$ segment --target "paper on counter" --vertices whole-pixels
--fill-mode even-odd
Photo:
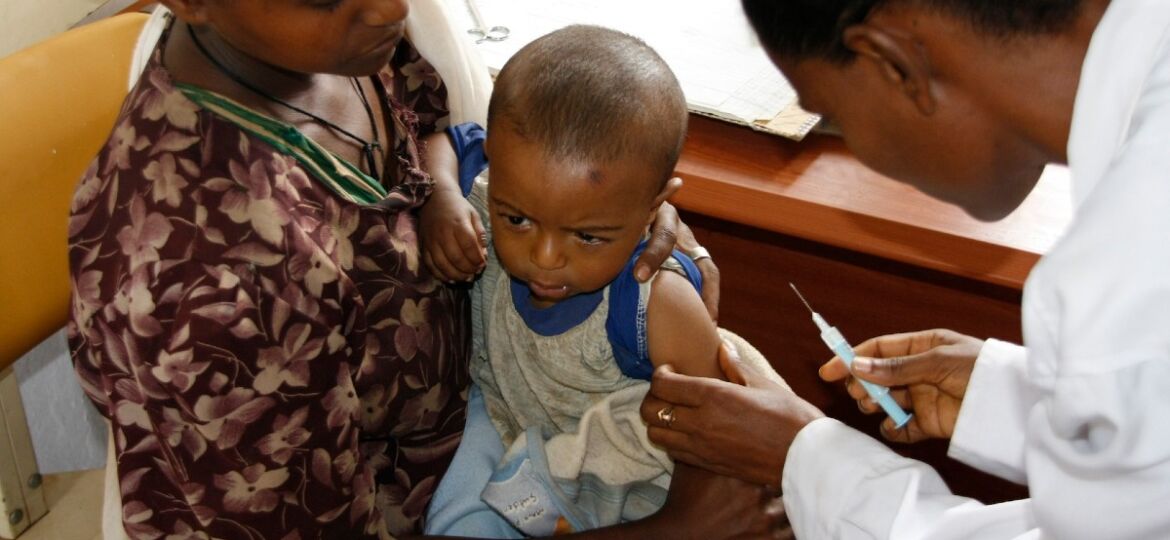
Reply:
[[[512,33],[506,40],[496,42],[485,41],[476,45],[491,71],[495,74],[515,52],[534,39],[570,24],[592,24],[612,28],[640,37],[661,55],[678,77],[691,111],[800,141],[816,124],[820,117],[800,109],[793,89],[769,60],[752,32],[738,1],[715,2],[694,0],[475,0],[486,26],[507,26]],[[473,28],[474,24],[466,0],[444,0],[457,21],[457,27]]]

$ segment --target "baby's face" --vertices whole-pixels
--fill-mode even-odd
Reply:
[[[511,276],[528,284],[533,303],[539,307],[546,307],[571,296],[598,290],[613,280],[625,265],[651,220],[658,191],[654,168],[635,159],[602,164],[549,159],[539,146],[503,128],[489,133],[486,149],[490,159],[489,206],[495,249],[503,267]]]

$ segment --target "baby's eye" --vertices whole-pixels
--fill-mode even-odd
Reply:
[[[530,221],[528,219],[522,216],[506,214],[503,215],[511,226],[520,227],[527,225]]]
[[[344,0],[326,0],[313,4],[313,7],[325,11],[334,11],[340,7]]]
[[[587,245],[600,245],[608,240],[582,232],[575,233],[578,240],[583,243]]]

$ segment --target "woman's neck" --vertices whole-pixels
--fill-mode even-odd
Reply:
[[[247,108],[288,124],[336,155],[373,176],[380,176],[384,170],[386,142],[392,137],[376,88],[352,78],[333,74],[308,74],[295,72],[268,64],[231,45],[212,29],[191,27],[182,21],[176,21],[169,32],[163,53],[163,62],[174,81],[189,84],[231,99]]]
[[[338,78],[330,75],[297,73],[266,63],[233,46],[211,27],[191,27],[189,33],[187,22],[176,21],[164,51],[164,62],[176,81],[192,84],[223,95],[250,106],[268,110],[270,103],[232,77],[239,78],[267,95],[286,101],[297,101],[310,100],[327,84]],[[200,51],[200,44],[207,53]]]

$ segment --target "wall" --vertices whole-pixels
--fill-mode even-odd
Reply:
[[[105,0],[0,0],[0,57],[4,57],[25,47],[63,31],[76,23],[105,2]]]
[[[100,468],[105,465],[107,424],[83,392],[74,373],[63,332],[58,332],[15,363],[14,367],[39,469],[43,474]]]
[[[105,462],[105,422],[83,395],[74,375],[63,337],[59,332],[16,363],[15,368],[38,461],[42,473],[101,467]],[[103,4],[106,0],[0,0],[0,58],[66,30]]]

